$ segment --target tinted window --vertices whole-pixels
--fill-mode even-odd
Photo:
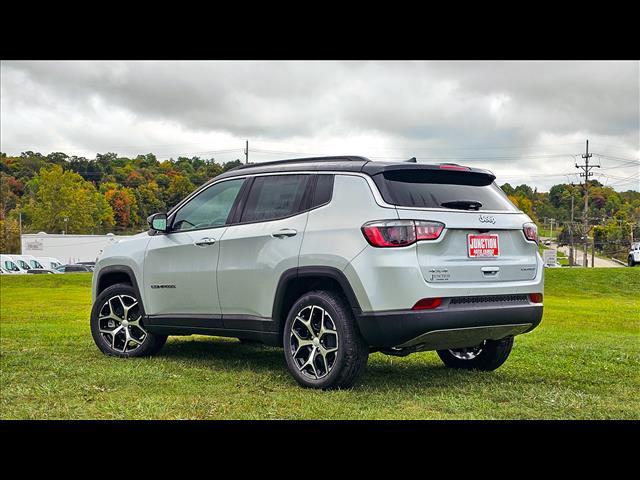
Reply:
[[[225,181],[214,185],[206,189],[191,200],[178,211],[173,222],[172,230],[188,230],[206,228],[211,228],[225,225],[227,218],[244,180],[245,179],[234,179],[236,180]]]
[[[35,268],[42,269],[43,267],[39,262],[35,260],[31,260],[30,263],[33,268]]]
[[[333,175],[328,175],[322,174],[317,176],[317,182],[315,190],[314,197],[312,204],[312,208],[328,203],[331,200],[332,196],[334,177]]]
[[[290,216],[304,209],[303,201],[310,177],[309,175],[277,175],[275,176],[264,176],[255,178],[247,199],[246,205],[240,221],[245,222],[265,221]]]
[[[384,199],[388,203],[401,206],[424,208],[440,208],[473,209],[465,207],[465,202],[481,203],[479,210],[494,210],[513,211],[517,210],[499,187],[490,181],[490,177],[468,173],[456,173],[427,170],[403,170],[401,171],[392,171],[373,177]]]

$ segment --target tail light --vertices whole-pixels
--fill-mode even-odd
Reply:
[[[375,247],[398,247],[407,246],[422,240],[434,240],[438,238],[444,228],[444,224],[440,222],[426,221],[402,220],[391,220],[387,221],[377,221],[368,223],[362,226],[362,230],[365,237],[370,244]]]
[[[416,303],[412,308],[412,310],[419,310],[432,309],[436,308],[441,305],[443,299],[439,298],[423,298]]]
[[[525,236],[527,240],[531,241],[538,242],[538,237],[537,226],[533,223],[525,223],[523,226],[523,231]]]
[[[530,301],[533,303],[542,303],[543,301],[543,294],[541,293],[533,293],[529,295]]]

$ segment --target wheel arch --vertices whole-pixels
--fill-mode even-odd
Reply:
[[[337,268],[320,266],[306,266],[286,270],[281,276],[275,294],[272,315],[272,319],[275,323],[275,327],[281,341],[287,313],[298,298],[305,293],[316,289],[336,291],[344,295],[354,313],[359,314],[361,310],[358,300],[345,274]]]
[[[119,283],[125,283],[130,285],[134,288],[138,301],[144,306],[143,301],[135,275],[131,267],[124,265],[114,265],[103,267],[98,273],[98,277],[96,283],[96,290],[95,297],[97,298],[106,288]]]

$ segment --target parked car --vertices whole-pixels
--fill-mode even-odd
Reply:
[[[0,255],[0,262],[5,270],[12,273],[17,274],[26,274],[27,269],[20,268],[18,262],[13,255],[6,255],[2,254],[4,255]]]
[[[30,269],[45,269],[45,268],[39,260],[35,257],[31,255],[21,255],[21,258],[29,265]]]
[[[628,267],[632,267],[636,265],[640,265],[640,242],[636,243],[633,243],[629,252],[628,259]]]
[[[19,268],[25,273],[30,269],[32,268],[30,264],[28,263],[28,259],[20,255],[8,255]]]
[[[61,261],[56,258],[52,257],[36,257],[36,258],[44,267],[44,268],[52,270],[64,264]]]
[[[106,247],[97,262],[92,287],[91,333],[98,348],[106,354],[122,357],[154,355],[172,334],[203,334],[233,337],[283,347],[287,369],[300,385],[318,388],[347,388],[355,383],[373,350],[397,356],[434,349],[448,368],[496,370],[508,358],[516,335],[531,331],[540,323],[543,311],[543,269],[536,226],[526,214],[518,210],[494,182],[495,177],[490,171],[457,165],[373,162],[361,157],[332,157],[281,161],[238,167],[212,179],[167,212],[149,216],[149,231]]]
[[[76,273],[89,272],[93,272],[93,270],[90,266],[78,264],[68,264],[66,265],[62,265],[54,269],[56,271],[60,273]]]

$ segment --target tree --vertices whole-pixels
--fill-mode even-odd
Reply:
[[[135,194],[139,209],[140,221],[142,224],[146,220],[148,216],[154,213],[165,211],[166,207],[162,199],[162,196],[158,184],[154,182],[152,182],[141,185],[135,190]]]
[[[7,217],[0,215],[0,252],[8,253],[11,254],[20,252],[20,242],[21,242],[18,222],[15,218]]]
[[[193,191],[195,187],[187,177],[180,175],[176,175],[171,179],[167,193],[167,206],[174,206]]]
[[[236,160],[228,162],[225,162],[223,165],[223,171],[225,172],[239,166],[243,164],[239,159],[236,159]]]
[[[9,211],[16,207],[19,196],[23,194],[24,185],[13,177],[1,171],[0,176],[0,215],[4,216]]]
[[[87,234],[93,232],[97,226],[108,226],[113,224],[113,211],[101,200],[101,196],[90,182],[85,181],[79,174],[69,171],[64,171],[61,166],[55,165],[50,168],[42,168],[36,176],[27,185],[29,192],[24,207],[24,211],[28,220],[29,229],[51,233],[59,233],[63,231],[70,233]]]
[[[139,224],[138,207],[135,195],[132,189],[119,187],[110,189],[105,192],[104,197],[110,206],[113,212],[116,226],[122,229],[127,229]]]
[[[525,213],[535,222],[537,221],[536,216],[533,210],[533,204],[531,200],[525,196],[521,194],[515,195],[509,195],[509,198],[519,209]]]

